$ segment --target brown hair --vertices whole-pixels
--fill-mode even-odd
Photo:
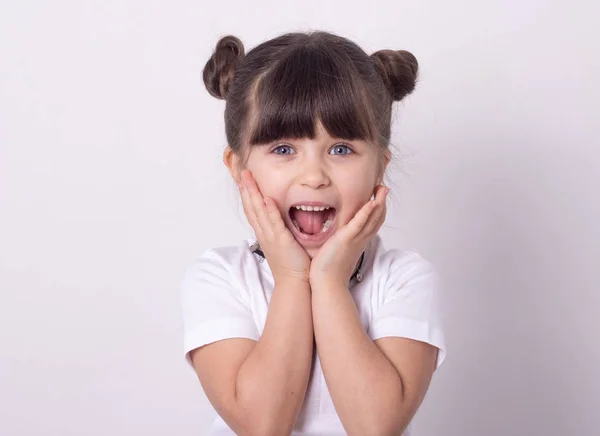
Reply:
[[[348,140],[357,139],[375,142],[382,151],[389,149],[392,102],[401,100],[414,90],[418,68],[417,60],[411,53],[403,50],[380,50],[370,55],[350,40],[328,32],[316,31],[304,33],[288,33],[264,42],[245,54],[243,44],[237,37],[229,35],[219,39],[213,54],[203,69],[203,80],[210,94],[217,98],[226,100],[225,113],[225,127],[228,144],[240,156],[244,149],[243,144],[255,145],[267,143],[284,138],[314,138],[317,119],[321,121],[331,136]]]

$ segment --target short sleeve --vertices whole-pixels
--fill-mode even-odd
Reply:
[[[247,296],[242,295],[240,287],[236,285],[231,273],[231,266],[228,270],[225,259],[212,249],[200,256],[188,267],[181,282],[181,305],[183,320],[184,350],[186,359],[191,366],[192,364],[189,352],[206,344],[229,338],[249,338],[257,341],[259,337],[259,332],[252,314]]]
[[[446,356],[446,348],[439,303],[438,275],[432,265],[415,252],[410,251],[390,250],[384,255],[388,258],[382,264],[380,273],[386,277],[382,282],[380,293],[383,292],[383,300],[379,308],[375,309],[369,330],[369,336],[374,340],[384,337],[403,337],[428,343],[439,349],[435,370],[440,367]]]

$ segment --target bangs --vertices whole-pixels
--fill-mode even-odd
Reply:
[[[251,118],[249,140],[250,145],[266,144],[284,138],[296,139],[305,138],[315,139],[317,122],[321,121],[324,127],[332,137],[349,140],[374,140],[373,128],[377,124],[373,117],[363,84],[360,81],[358,71],[352,69],[352,63],[326,47],[308,44],[294,50],[273,68],[260,77],[250,102]]]

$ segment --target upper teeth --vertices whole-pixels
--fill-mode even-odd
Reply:
[[[299,206],[294,206],[296,209],[306,211],[321,211],[326,210],[331,208],[327,206],[313,206],[297,205]]]

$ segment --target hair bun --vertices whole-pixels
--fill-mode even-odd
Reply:
[[[226,99],[227,93],[232,82],[238,63],[244,56],[244,46],[240,39],[232,35],[228,35],[219,40],[211,57],[207,62],[203,70],[203,79],[208,92],[213,96],[220,99]]]
[[[415,88],[418,69],[418,63],[416,57],[410,52],[403,50],[388,50],[386,49],[375,52],[371,56],[382,78],[394,101],[399,101],[412,92]]]

